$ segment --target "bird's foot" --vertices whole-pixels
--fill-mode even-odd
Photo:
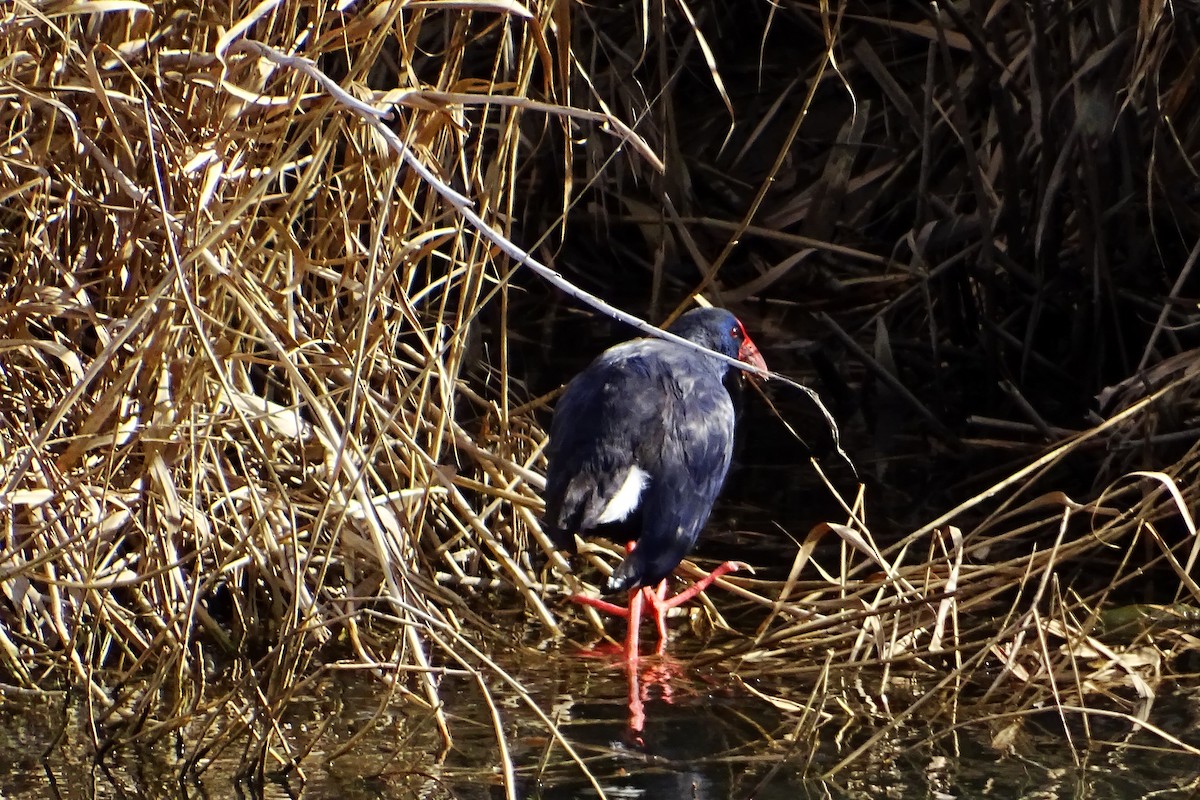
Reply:
[[[696,582],[691,586],[670,598],[659,599],[658,603],[651,602],[656,606],[660,605],[665,611],[676,607],[693,599],[707,589],[713,582],[730,573],[743,569],[752,571],[752,567],[743,562],[730,561],[721,564],[706,576]]]
[[[635,664],[639,657],[638,637],[641,619],[644,615],[654,620],[658,638],[655,655],[664,655],[668,635],[666,617],[669,611],[693,599],[707,589],[713,582],[730,573],[743,569],[753,571],[751,567],[743,562],[730,561],[723,563],[686,589],[670,598],[666,596],[667,588],[665,579],[655,587],[644,587],[631,591],[628,607],[581,594],[571,595],[569,599],[573,602],[593,608],[601,612],[627,620],[628,626],[625,647],[625,660],[627,664]]]
[[[592,597],[582,594],[574,594],[569,597],[569,601],[582,605],[588,606],[594,608],[600,612],[627,619],[629,618],[629,608],[619,605],[597,598]]]
[[[665,645],[665,609],[661,614],[657,610],[666,590],[664,580],[655,590],[648,587],[633,590],[630,594],[628,606],[622,606],[600,599],[581,594],[571,595],[569,599],[573,602],[593,608],[601,612],[627,620],[627,632],[624,650],[624,660],[627,665],[635,665],[639,657],[638,639],[641,619],[644,616],[654,616],[660,635],[660,639],[656,654],[661,654]]]

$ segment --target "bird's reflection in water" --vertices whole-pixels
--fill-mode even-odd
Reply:
[[[684,667],[672,657],[663,655],[642,658],[635,662],[624,661],[628,691],[627,698],[628,714],[625,734],[627,742],[633,746],[644,747],[645,713],[645,702],[655,699],[671,705],[674,699],[673,680],[679,678]]]
[[[654,701],[673,704],[676,690],[674,683],[684,678],[686,668],[684,664],[665,653],[661,645],[654,656],[642,656],[635,660],[627,659],[627,652],[621,645],[606,640],[580,652],[579,656],[607,661],[613,667],[620,667],[625,673],[627,692],[627,719],[623,738],[626,744],[638,748],[645,747],[644,734],[646,722],[646,703]]]

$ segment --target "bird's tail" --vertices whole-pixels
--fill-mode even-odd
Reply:
[[[613,573],[602,588],[602,592],[606,594],[614,594],[635,589],[645,584],[641,580],[641,567],[635,563],[635,559],[631,556],[622,562]]]
[[[614,571],[603,588],[604,593],[614,593],[631,590],[646,586],[654,586],[671,575],[690,549],[692,543],[685,538],[663,542],[643,537]]]

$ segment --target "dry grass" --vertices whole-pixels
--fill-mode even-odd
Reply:
[[[475,656],[462,631],[487,631],[450,585],[495,575],[517,587],[545,627],[556,630],[517,527],[532,523],[537,499],[529,481],[542,438],[529,417],[509,417],[503,334],[484,342],[480,311],[506,303],[509,263],[455,211],[447,184],[468,184],[482,214],[504,229],[525,151],[520,106],[486,100],[564,93],[546,74],[548,15],[534,19],[514,4],[470,4],[475,13],[374,4],[341,14],[295,3],[229,8],[87,4],[9,7],[3,28],[4,234],[3,506],[3,668],[18,685],[70,682],[84,688],[96,718],[152,719],[150,734],[223,701],[230,685],[244,688],[230,717],[273,738],[269,724],[323,659],[342,657],[367,665],[437,715],[436,674]],[[562,136],[561,118],[537,111],[546,136]],[[205,665],[216,662],[224,690],[209,692]],[[428,50],[460,54],[451,64],[420,55]],[[393,111],[384,126],[373,108]]]
[[[77,686],[112,736],[153,735],[207,713],[223,747],[245,729],[257,734],[257,768],[298,763],[305,752],[270,722],[330,662],[367,668],[449,730],[437,703],[438,674],[496,675],[539,716],[545,712],[486,656],[491,630],[470,595],[500,585],[546,634],[557,634],[563,563],[537,529],[542,403],[510,369],[510,349],[541,294],[513,240],[563,264],[602,282],[635,286],[650,317],[691,293],[759,310],[768,339],[815,332],[841,364],[825,387],[865,398],[846,414],[851,433],[869,418],[876,436],[858,447],[876,478],[930,458],[929,441],[954,458],[989,456],[950,511],[904,537],[868,523],[872,493],[846,504],[844,524],[815,527],[786,582],[734,580],[762,620],[756,635],[713,653],[744,675],[802,673],[837,689],[830,670],[872,670],[883,698],[894,675],[930,673],[942,688],[891,714],[881,729],[920,711],[958,725],[967,705],[1010,720],[1051,704],[1065,715],[1122,712],[1145,723],[1158,680],[1192,637],[1147,629],[1114,646],[1098,636],[1104,610],[1152,571],[1177,577],[1174,600],[1200,605],[1194,577],[1196,484],[1193,270],[1200,230],[1193,208],[1200,123],[1195,113],[1196,28],[1167,4],[977,4],[885,18],[868,3],[831,12],[803,5],[534,5],[479,3],[258,4],[15,3],[0,17],[0,354],[0,669],[19,687]],[[844,542],[835,562],[816,554],[832,532]],[[492,707],[502,757],[502,715]]]

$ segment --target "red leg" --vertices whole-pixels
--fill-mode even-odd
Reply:
[[[569,600],[576,603],[594,608],[604,613],[623,618],[629,618],[630,612],[628,607],[619,605],[585,595],[580,594],[570,595]]]
[[[662,655],[665,651],[667,636],[666,614],[669,610],[691,600],[708,588],[714,581],[745,566],[740,562],[724,562],[708,575],[680,593],[670,598],[666,598],[666,581],[664,580],[653,590],[648,587],[643,590],[648,605],[647,614],[654,617],[658,634],[657,655]]]
[[[626,664],[631,670],[635,669],[638,658],[640,621],[643,611],[643,590],[636,589],[631,592],[627,614],[628,621],[625,654]]]
[[[665,649],[667,634],[666,614],[669,608],[665,600],[667,588],[667,583],[665,579],[654,589],[647,587],[643,589],[649,604],[649,612],[653,615],[658,635],[658,643],[656,649],[656,655],[662,655]]]
[[[695,583],[687,589],[672,597],[663,601],[664,610],[673,608],[694,598],[706,589],[716,580],[729,573],[733,572],[748,566],[741,562],[725,562],[717,567],[708,575]]]
[[[658,636],[656,655],[664,654],[668,634],[666,616],[669,610],[691,600],[708,588],[714,581],[725,575],[747,566],[741,562],[725,562],[688,588],[673,597],[666,598],[666,580],[661,581],[655,588],[645,587],[631,591],[627,608],[601,599],[579,594],[570,596],[571,601],[594,608],[604,613],[625,618],[628,626],[625,647],[625,662],[632,666],[638,661],[640,622],[643,614],[654,618]],[[637,542],[627,543],[627,552],[632,552]]]
[[[594,608],[601,612],[627,619],[627,633],[625,647],[625,662],[631,667],[636,665],[639,650],[638,639],[641,617],[644,612],[643,603],[643,589],[635,589],[630,594],[628,606],[624,607],[607,601],[580,594],[571,595],[569,599],[574,602]],[[626,553],[633,552],[637,541],[629,541],[626,546]],[[660,623],[659,629],[661,638],[664,623]],[[650,597],[649,590],[646,590],[646,598]]]

